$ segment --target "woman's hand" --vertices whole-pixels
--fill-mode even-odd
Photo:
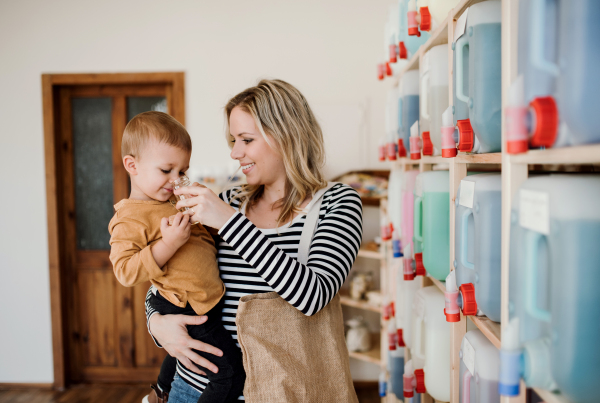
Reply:
[[[214,228],[219,229],[234,215],[235,209],[220,199],[213,191],[202,185],[195,183],[193,185],[181,188],[174,191],[175,195],[185,195],[185,199],[177,202],[176,208],[180,209],[184,207],[190,207],[193,211],[188,211],[185,213],[192,215],[190,222],[199,222],[204,225]]]
[[[149,325],[151,333],[171,356],[177,359],[188,369],[199,374],[207,375],[193,363],[208,369],[214,373],[218,373],[218,368],[208,360],[196,353],[192,349],[212,354],[221,357],[223,354],[221,350],[213,346],[191,338],[188,333],[186,325],[199,325],[203,323],[207,320],[207,316],[169,315],[161,315],[157,313],[151,316]]]

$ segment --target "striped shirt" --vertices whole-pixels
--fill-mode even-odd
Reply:
[[[275,291],[284,299],[307,316],[311,316],[326,306],[339,290],[347,277],[357,255],[362,237],[362,204],[358,193],[348,185],[336,184],[324,194],[316,231],[310,246],[307,265],[302,265],[296,260],[300,238],[306,216],[301,214],[285,225],[275,229],[259,229],[239,211],[239,200],[229,202],[237,211],[219,231],[218,260],[221,278],[226,287],[225,301],[222,319],[225,327],[237,342],[237,332],[235,320],[239,299],[245,295]],[[199,391],[203,391],[208,382],[207,378],[190,371],[178,362],[177,372],[186,382]],[[220,194],[220,198],[227,201],[241,190],[239,186]],[[148,320],[155,312],[146,302],[146,312]]]

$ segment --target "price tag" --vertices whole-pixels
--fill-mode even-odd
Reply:
[[[464,34],[466,29],[467,17],[469,9],[467,9],[461,16],[457,21],[455,28],[454,37],[453,42],[455,42]]]
[[[474,367],[475,369],[475,352],[473,347],[467,338],[463,338],[463,346],[462,351],[463,355],[462,358],[465,365],[472,375],[475,375]]]
[[[549,197],[548,193],[537,191],[522,189],[520,192],[520,209],[519,224],[524,228],[529,229],[549,236],[550,229],[549,208]]]
[[[470,181],[466,180],[461,180],[460,190],[459,205],[469,208],[473,208],[474,190],[475,186],[475,182]]]

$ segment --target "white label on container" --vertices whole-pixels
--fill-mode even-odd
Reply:
[[[462,358],[465,365],[470,372],[474,377],[475,373],[475,352],[473,347],[467,338],[463,338],[463,346],[462,351],[463,355]]]
[[[466,29],[467,17],[469,9],[467,9],[461,16],[457,21],[455,28],[454,37],[453,42],[454,42],[463,35]]]
[[[473,208],[474,190],[475,186],[475,182],[465,180],[461,180],[460,190],[459,205],[469,208]]]
[[[529,229],[549,236],[550,223],[549,216],[549,197],[548,193],[537,191],[522,189],[520,192],[520,209],[519,224],[524,228]]]

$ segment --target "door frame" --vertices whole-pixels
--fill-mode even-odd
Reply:
[[[61,146],[60,133],[56,129],[59,118],[58,99],[59,89],[63,86],[92,85],[162,84],[170,85],[171,89],[167,95],[168,109],[174,112],[172,116],[185,126],[185,72],[160,72],[156,73],[48,74],[41,74],[45,165],[48,238],[49,273],[54,377],[53,385],[54,389],[64,389],[67,384],[65,355],[66,351],[64,299],[61,280],[64,270],[64,249],[61,244],[62,234],[59,214],[61,210],[62,199],[57,178],[58,166],[59,162],[57,156]]]

